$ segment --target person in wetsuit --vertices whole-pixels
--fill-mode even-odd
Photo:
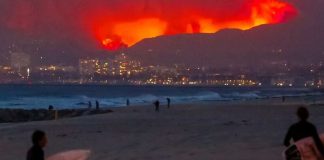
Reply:
[[[45,160],[44,156],[44,152],[43,149],[47,144],[47,138],[45,132],[38,130],[36,130],[32,135],[32,140],[33,146],[28,150],[26,160]]]
[[[317,131],[316,127],[311,123],[307,121],[309,114],[308,110],[304,107],[300,107],[297,111],[297,116],[299,117],[300,121],[292,125],[289,129],[284,140],[284,145],[288,147],[290,145],[290,141],[292,138],[294,142],[296,142],[300,140],[308,137],[312,137],[313,138],[316,145],[322,156],[324,157],[324,148]]]

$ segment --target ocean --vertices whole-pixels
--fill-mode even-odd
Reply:
[[[160,100],[161,104],[166,104],[166,98],[169,97],[173,103],[181,104],[197,102],[216,102],[248,100],[287,96],[288,97],[305,97],[305,99],[312,100],[312,97],[324,96],[324,90],[305,88],[274,88],[252,87],[230,87],[176,86],[118,86],[96,85],[0,85],[0,108],[13,108],[36,109],[43,108],[47,109],[49,105],[52,105],[56,108],[88,108],[88,102],[91,101],[93,107],[95,104],[95,100],[99,101],[101,107],[126,107],[126,100],[129,99],[131,105],[152,105],[153,101]]]

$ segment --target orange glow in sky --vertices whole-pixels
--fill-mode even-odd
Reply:
[[[222,12],[215,9],[215,11],[211,9],[206,11],[203,9],[191,7],[192,8],[181,8],[174,10],[165,10],[161,9],[156,11],[158,7],[153,5],[154,11],[148,9],[137,11],[139,10],[134,9],[135,14],[131,14],[133,10],[128,10],[116,11],[116,13],[106,12],[101,12],[93,17],[90,17],[89,24],[90,22],[92,32],[96,38],[104,48],[111,50],[117,50],[123,47],[129,47],[146,38],[151,38],[163,35],[200,33],[214,33],[222,29],[230,28],[246,30],[260,25],[269,24],[275,24],[284,22],[295,16],[297,14],[297,10],[290,4],[281,0],[247,0],[246,3],[241,4],[239,8],[232,12],[222,14]]]

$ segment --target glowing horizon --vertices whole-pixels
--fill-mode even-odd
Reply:
[[[297,14],[297,9],[291,4],[277,0],[251,0],[241,6],[237,11],[233,12],[230,16],[224,15],[225,19],[222,16],[216,15],[222,12],[216,12],[215,16],[211,11],[203,12],[202,10],[189,8],[188,10],[182,8],[174,12],[175,16],[171,15],[166,16],[162,13],[158,14],[145,13],[132,17],[127,14],[120,13],[112,18],[110,14],[96,15],[96,18],[91,17],[90,24],[92,27],[92,32],[101,45],[108,50],[117,50],[122,47],[131,46],[146,38],[152,38],[164,35],[183,34],[206,33],[214,33],[223,29],[237,29],[246,30],[258,26],[266,24],[276,24],[288,21]]]
[[[296,7],[284,0],[205,0],[201,1],[193,0],[97,0],[75,0],[71,1],[43,0],[34,0],[32,1],[10,1],[0,2],[3,9],[0,12],[0,27],[4,27],[29,37],[43,37],[60,40],[63,39],[75,41],[82,45],[97,48],[104,48],[110,50],[117,50],[124,47],[133,45],[146,38],[151,38],[164,35],[206,33],[213,33],[226,28],[246,30],[260,25],[269,24],[276,24],[286,22],[298,14]]]

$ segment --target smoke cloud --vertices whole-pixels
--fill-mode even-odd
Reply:
[[[45,36],[57,39],[64,39],[75,40],[95,44],[106,49],[115,50],[125,46],[131,46],[145,38],[150,38],[163,35],[199,33],[213,33],[225,28],[248,29],[259,25],[268,24],[273,24],[285,22],[297,15],[297,11],[293,5],[282,0],[205,0],[201,1],[195,0],[75,0],[71,1],[61,0],[0,0],[0,27],[4,27],[29,36]]]

